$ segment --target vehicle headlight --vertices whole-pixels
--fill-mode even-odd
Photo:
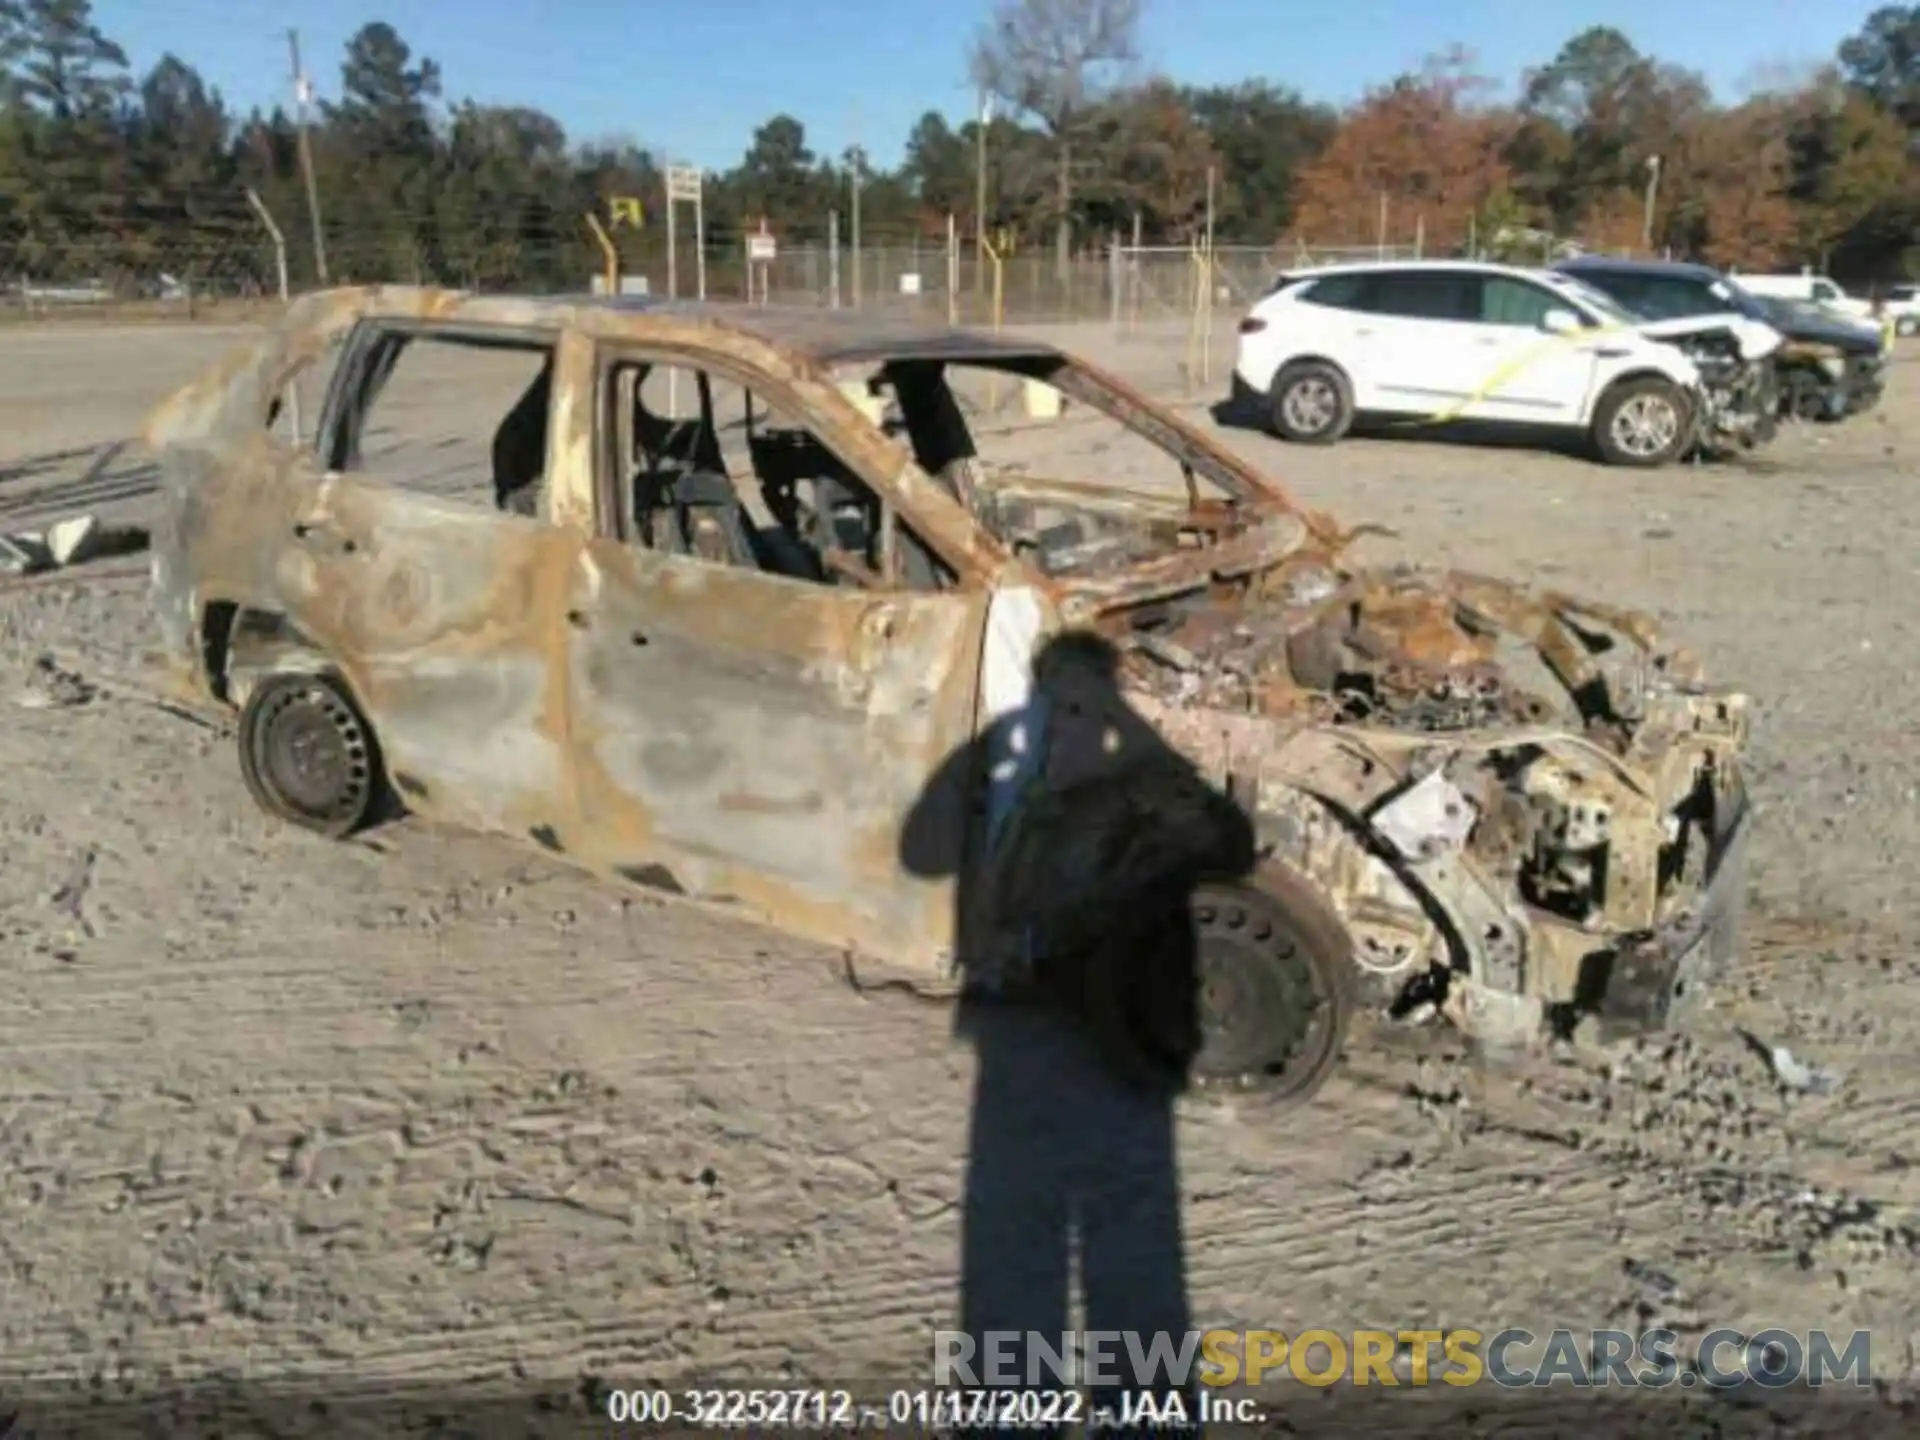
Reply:
[[[1843,358],[1830,356],[1819,359],[1817,363],[1820,370],[1832,379],[1839,379],[1843,375],[1845,366]]]

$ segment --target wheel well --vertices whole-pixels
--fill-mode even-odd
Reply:
[[[1273,383],[1276,387],[1284,376],[1304,366],[1315,365],[1323,366],[1335,372],[1346,387],[1350,398],[1352,391],[1352,380],[1345,368],[1336,361],[1326,356],[1314,354],[1291,357],[1276,370]]]
[[[1646,380],[1656,380],[1684,393],[1687,388],[1672,377],[1656,368],[1642,367],[1615,377],[1603,390],[1600,399],[1625,385]]]
[[[254,678],[262,674],[293,672],[337,675],[337,670],[321,648],[279,612],[224,600],[208,601],[202,612],[200,631],[201,657],[210,692],[223,703],[241,705]]]
[[[1688,410],[1683,419],[1690,417],[1695,404],[1695,398],[1689,388],[1655,367],[1641,367],[1627,372],[1614,378],[1594,399],[1588,419],[1597,420],[1601,407],[1608,397],[1624,386],[1640,381],[1651,380],[1660,382],[1675,390],[1681,397]]]

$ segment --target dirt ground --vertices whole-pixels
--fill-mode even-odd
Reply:
[[[378,1379],[676,1382],[687,1377],[925,1378],[934,1327],[953,1323],[967,1154],[987,1126],[1043,1164],[1077,1164],[1116,1215],[1152,1160],[1135,1102],[1108,1094],[1076,1038],[1031,1021],[1023,1110],[977,1115],[975,1054],[942,1006],[844,988],[836,958],[761,930],[600,886],[509,843],[403,824],[335,845],[272,824],[247,801],[229,739],[121,693],[149,641],[141,584],[105,580],[0,591],[0,678],[32,697],[34,657],[57,650],[96,692],[83,703],[10,708],[0,735],[0,924],[4,924],[0,1101],[0,1381],[84,1387],[213,1374],[365,1384]],[[1795,429],[1751,463],[1633,474],[1562,455],[1395,436],[1308,450],[1241,433],[1231,441],[1312,502],[1396,528],[1377,554],[1420,553],[1652,608],[1758,701],[1750,954],[1699,1029],[1596,1055],[1549,1055],[1491,1072],[1447,1045],[1360,1039],[1316,1105],[1285,1115],[1209,1097],[1179,1106],[1176,1156],[1185,1256],[1131,1256],[1141,1273],[1182,1259],[1197,1326],[1582,1327],[1663,1319],[1678,1329],[1871,1328],[1877,1376],[1920,1376],[1920,964],[1913,953],[1920,685],[1911,597],[1920,565],[1920,365],[1906,359],[1880,412],[1839,427]],[[16,529],[82,508],[138,514],[146,478],[124,440],[146,407],[243,331],[11,329],[0,340],[0,525]],[[1072,339],[1156,387],[1178,384],[1178,349],[1089,328]],[[1740,1029],[1843,1072],[1835,1094],[1783,1095]],[[1045,1268],[1044,1240],[1006,1233],[997,1265]]]

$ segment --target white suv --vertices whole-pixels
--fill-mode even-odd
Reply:
[[[1403,417],[1429,423],[1464,420],[1555,426],[1587,432],[1607,462],[1642,467],[1662,466],[1689,450],[1701,404],[1701,374],[1686,354],[1651,334],[1605,295],[1568,276],[1484,263],[1436,261],[1345,265],[1283,275],[1241,323],[1234,381],[1237,399],[1260,398],[1269,408],[1271,425],[1285,440],[1329,444],[1346,432],[1358,412]]]

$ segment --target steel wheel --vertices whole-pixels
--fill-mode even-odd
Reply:
[[[379,760],[372,732],[344,690],[330,678],[311,675],[275,675],[262,680],[251,692],[239,720],[239,745],[243,776],[254,799],[264,810],[282,820],[334,838],[346,836],[366,821],[379,789]]]
[[[1276,1100],[1303,1101],[1317,1091],[1337,1061],[1349,1019],[1340,948],[1317,916],[1295,911],[1261,890],[1234,884],[1202,886],[1194,893],[1185,922],[1191,928],[1188,943],[1156,945],[1136,951],[1130,964],[1117,957],[1095,957],[1087,979],[1086,1000],[1090,1021],[1107,1055],[1132,1080],[1159,1088],[1192,1085],[1251,1092]]]
[[[1671,448],[1679,437],[1682,421],[1678,408],[1669,396],[1649,391],[1635,394],[1617,409],[1610,422],[1610,434],[1621,451],[1640,459],[1650,459]]]
[[[1201,1046],[1191,1069],[1200,1083],[1289,1091],[1316,1086],[1336,1057],[1344,1023],[1339,991],[1312,952],[1309,940],[1272,899],[1256,891],[1224,887],[1195,896],[1194,919],[1200,943],[1198,1011]]]

